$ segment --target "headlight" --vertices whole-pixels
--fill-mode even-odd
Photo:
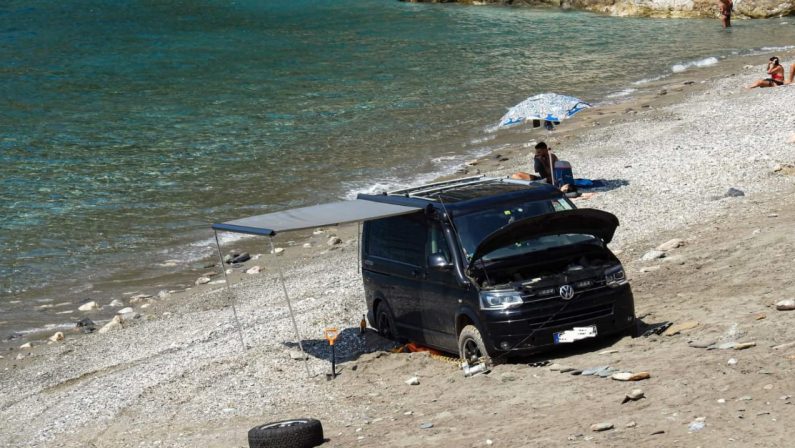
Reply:
[[[626,276],[622,266],[618,265],[607,269],[605,272],[606,285],[610,287],[614,288],[618,287],[627,283]]]
[[[520,291],[512,290],[497,290],[493,291],[480,291],[480,297],[481,309],[488,310],[496,310],[505,309],[516,306],[521,305],[523,302]]]

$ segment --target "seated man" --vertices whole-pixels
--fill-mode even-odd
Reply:
[[[552,171],[554,164],[558,159],[555,155],[550,153],[550,150],[546,143],[542,141],[535,145],[534,170],[537,175],[540,179],[544,179],[548,183],[552,184],[553,182]]]

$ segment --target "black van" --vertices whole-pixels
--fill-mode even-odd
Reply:
[[[610,213],[592,209],[579,209],[558,189],[543,183],[481,177],[428,185],[381,195],[359,195],[360,199],[423,208],[420,212],[369,221],[364,224],[361,250],[363,278],[370,323],[385,337],[398,340],[409,340],[447,352],[458,353],[466,362],[489,361],[496,355],[526,354],[558,344],[635,329],[634,299],[621,263],[607,247],[618,225],[618,219]]]

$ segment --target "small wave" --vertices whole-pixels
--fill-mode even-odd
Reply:
[[[637,91],[637,89],[632,88],[628,88],[623,90],[606,95],[606,98],[619,98],[623,97],[628,96]]]
[[[664,75],[661,75],[649,78],[645,78],[637,81],[635,81],[631,84],[639,86],[642,85],[661,80],[668,77],[670,75],[666,74],[662,74]]]
[[[680,73],[685,71],[691,68],[701,68],[715,65],[720,61],[715,57],[708,57],[703,59],[673,65],[671,69],[673,73]]]
[[[762,47],[760,50],[764,52],[783,51],[787,51],[795,49],[795,45],[788,45],[786,46],[782,46]]]
[[[491,135],[486,135],[482,137],[476,138],[471,139],[469,143],[473,145],[475,145],[487,142],[496,139],[496,135],[490,134]]]
[[[40,333],[51,332],[54,330],[67,330],[74,329],[77,325],[74,323],[64,323],[60,324],[48,324],[41,327],[36,327],[19,330],[15,331],[15,333],[24,336],[32,335]]]
[[[434,164],[439,164],[460,158],[460,156],[453,155],[449,155],[447,156],[443,156],[432,158],[431,161]]]

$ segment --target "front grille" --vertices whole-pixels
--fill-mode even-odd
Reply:
[[[523,303],[536,303],[559,299],[560,297],[559,291],[562,284],[553,286],[549,285],[533,288],[525,286],[526,293],[522,295]],[[595,291],[600,290],[606,287],[606,280],[602,277],[593,277],[571,281],[568,284],[574,287],[575,293],[573,300],[577,300],[582,294]]]
[[[613,314],[613,304],[611,303],[577,308],[575,303],[570,303],[563,311],[559,311],[567,304],[563,303],[558,303],[553,307],[546,307],[539,309],[537,314],[525,320],[531,330],[556,327],[569,325],[581,321],[590,321]]]

